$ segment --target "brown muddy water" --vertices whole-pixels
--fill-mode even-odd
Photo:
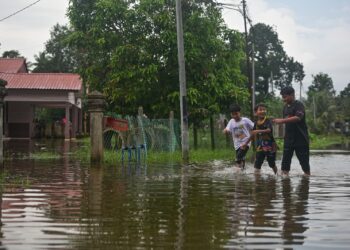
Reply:
[[[48,160],[23,159],[26,150],[46,146],[38,145],[31,146],[18,144],[13,148],[22,152],[18,158],[12,151],[13,160],[6,162],[4,177],[6,181],[1,190],[0,233],[0,249],[256,249],[349,249],[350,243],[350,154],[344,151],[318,152],[311,155],[312,177],[303,177],[296,159],[293,159],[290,177],[274,176],[269,168],[264,164],[261,175],[254,175],[251,163],[244,172],[236,172],[229,162],[216,161],[209,164],[184,167],[176,165],[147,165],[138,166],[134,163],[124,165],[117,163],[113,166],[98,167],[86,165],[70,159],[69,154],[62,151],[65,147],[54,147],[58,154],[64,154],[63,158]]]

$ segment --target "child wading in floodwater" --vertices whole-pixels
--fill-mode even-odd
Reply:
[[[232,119],[228,123],[226,127],[223,131],[225,133],[231,133],[233,140],[234,146],[236,153],[236,162],[237,166],[244,170],[245,164],[245,156],[249,148],[250,142],[248,141],[250,137],[250,132],[253,128],[254,124],[250,119],[245,117],[241,117],[240,108],[238,105],[230,105],[230,111]]]
[[[251,132],[251,138],[245,143],[247,144],[250,140],[254,140],[256,144],[256,154],[254,166],[256,172],[260,172],[261,167],[265,159],[266,158],[269,165],[276,175],[277,171],[277,167],[275,162],[276,156],[277,146],[273,134],[272,122],[266,115],[267,110],[265,104],[259,104],[254,107],[255,116],[257,116],[257,120],[254,125],[253,129]]]

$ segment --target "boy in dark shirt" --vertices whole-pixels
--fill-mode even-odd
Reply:
[[[277,169],[275,161],[276,157],[277,146],[273,134],[272,122],[266,115],[266,105],[261,103],[255,106],[254,109],[255,115],[257,116],[257,120],[254,125],[252,132],[251,130],[251,135],[250,140],[255,140],[256,150],[256,154],[254,166],[256,172],[259,172],[263,163],[266,158],[270,168],[274,171],[275,175],[277,173]]]
[[[305,119],[305,109],[303,104],[299,101],[295,100],[295,90],[291,87],[286,87],[282,89],[280,93],[285,104],[283,111],[283,118],[275,119],[272,121],[277,124],[285,124],[284,148],[283,150],[282,165],[281,169],[283,174],[288,174],[290,170],[291,160],[295,150],[296,155],[303,170],[305,175],[310,175],[309,154],[309,140],[308,131]]]

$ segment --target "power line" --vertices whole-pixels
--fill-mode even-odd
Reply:
[[[30,4],[27,6],[13,13],[8,16],[4,17],[5,18],[0,19],[0,23],[1,22],[21,12],[29,8],[37,3],[41,1],[42,0],[38,0],[36,1],[31,4]]]

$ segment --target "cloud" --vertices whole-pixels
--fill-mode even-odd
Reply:
[[[304,80],[306,87],[312,83],[312,76],[320,72],[329,74],[332,78],[334,83],[335,89],[339,91],[343,89],[350,81],[348,61],[350,57],[350,46],[347,45],[350,38],[350,24],[347,16],[349,12],[350,6],[343,6],[338,15],[329,16],[325,15],[320,17],[317,21],[304,19],[301,21],[299,16],[294,12],[292,8],[282,7],[276,7],[269,5],[267,0],[248,1],[250,15],[254,23],[262,22],[274,27],[280,38],[284,43],[284,47],[288,55],[293,57],[298,61],[304,64],[306,76]],[[243,18],[238,13],[234,14],[232,10],[229,16],[226,12],[224,17],[230,28],[235,28],[239,25],[238,29],[242,31],[243,23],[238,20]],[[233,14],[237,17],[232,18]]]
[[[31,61],[33,61],[34,54],[37,54],[44,49],[44,44],[50,37],[50,29],[57,23],[63,24],[67,23],[67,18],[65,15],[68,4],[68,0],[62,1],[53,4],[53,0],[47,0],[45,1],[41,1],[29,8],[7,19],[0,23],[0,44],[1,42],[0,52],[8,50],[18,50],[21,54]],[[3,18],[27,6],[34,2],[31,0],[19,0],[17,1],[7,1],[1,4],[0,13],[0,18]]]

